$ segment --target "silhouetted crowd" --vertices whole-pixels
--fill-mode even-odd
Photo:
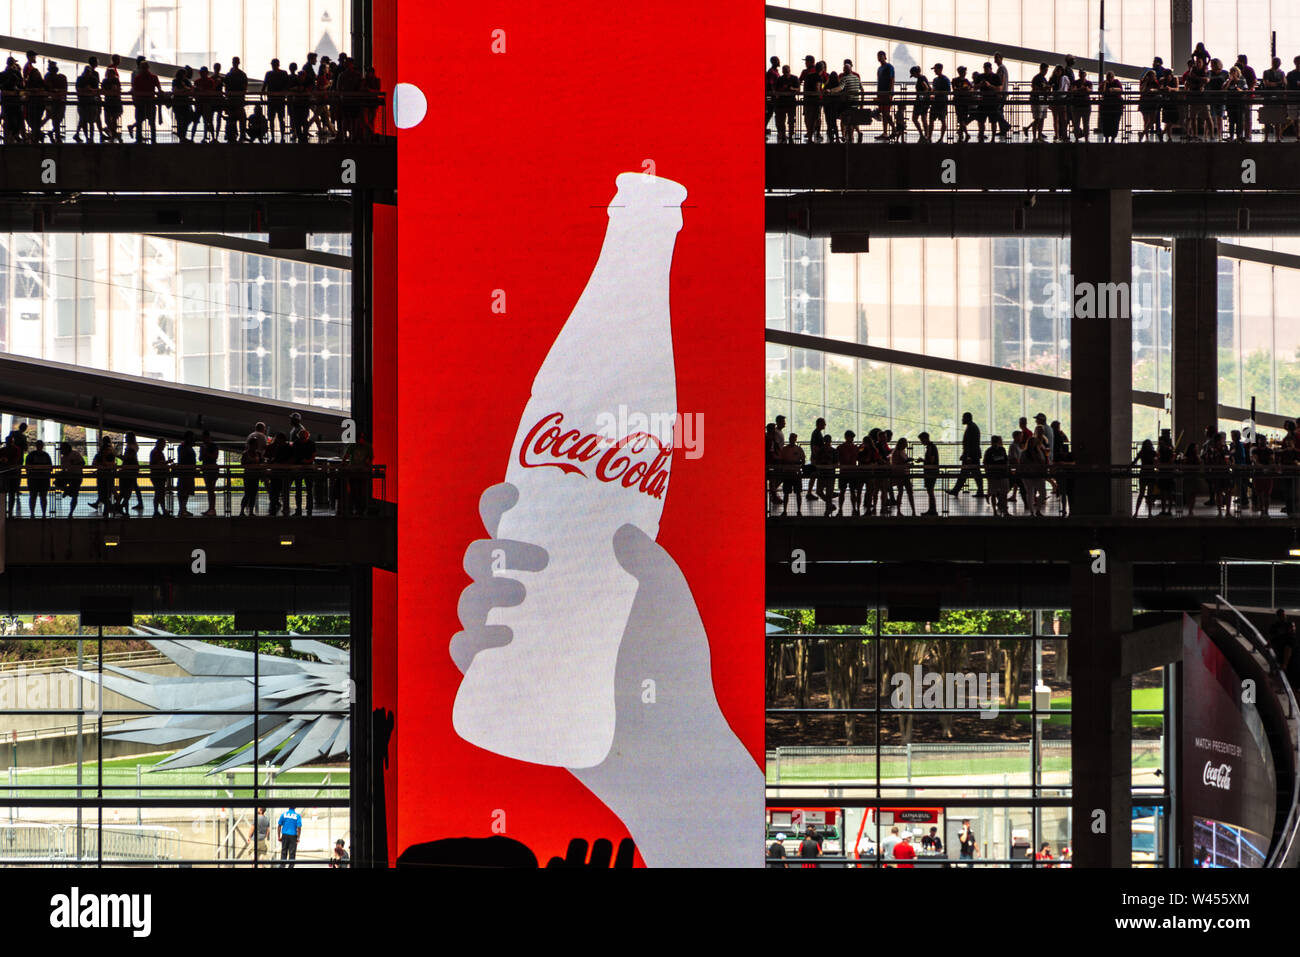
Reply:
[[[29,437],[27,422],[16,425],[0,447],[0,476],[8,518],[21,517],[24,480],[30,517],[49,517],[51,491],[66,500],[68,517],[74,517],[88,470],[94,478],[96,498],[88,506],[106,518],[144,511],[143,489],[151,492],[153,517],[218,516],[218,489],[224,487],[232,509],[231,494],[239,490],[238,516],[259,515],[259,491],[266,491],[267,516],[310,516],[320,506],[360,515],[368,506],[373,450],[364,436],[347,446],[340,459],[319,459],[317,441],[296,412],[290,415],[288,430],[271,434],[265,422],[257,422],[238,453],[239,469],[222,463],[223,450],[207,429],[199,435],[187,430],[172,455],[166,439],[158,438],[142,463],[137,434],[127,430],[117,442],[110,436],[103,437],[90,464],[72,441],[58,443],[59,461],[56,467],[43,441]],[[207,510],[199,513],[189,511],[190,500],[206,498]],[[341,474],[328,474],[333,467]]]
[[[1021,515],[1071,514],[1078,472],[1069,439],[1058,420],[1049,422],[1043,412],[1035,415],[1033,424],[1024,416],[1006,444],[1001,435],[991,435],[986,447],[971,413],[965,412],[959,465],[941,466],[939,449],[926,431],[919,434],[915,445],[885,429],[874,428],[860,441],[851,429],[838,441],[818,418],[806,453],[794,432],[786,437],[784,415],[765,427],[769,513],[787,516],[792,496],[797,515],[803,515],[803,504],[823,503],[821,515],[902,515],[905,500],[912,515],[937,516],[936,493],[959,496],[969,483],[976,498],[986,499],[995,517],[1009,517],[1015,505]],[[1197,507],[1215,508],[1217,515],[1300,515],[1300,442],[1294,421],[1285,420],[1282,439],[1270,440],[1261,434],[1244,438],[1241,430],[1219,432],[1207,427],[1203,436],[1179,449],[1166,430],[1155,443],[1145,439],[1127,469],[1134,470],[1137,494],[1133,513],[1136,518],[1145,503],[1147,516],[1195,515]],[[917,513],[912,482],[918,469],[927,498],[925,511]],[[941,483],[955,473],[957,478],[946,490]]]
[[[131,105],[133,119],[124,132],[139,142],[156,141],[157,124],[165,109],[171,111],[176,138],[181,142],[216,142],[224,136],[226,142],[260,142],[361,141],[373,137],[381,99],[381,83],[372,65],[362,70],[356,60],[341,52],[336,62],[309,52],[300,67],[296,61],[283,70],[279,59],[273,59],[258,92],[250,93],[250,79],[235,56],[226,72],[218,62],[210,68],[179,67],[166,88],[144,56],[137,57],[134,70],[124,75],[120,57],[113,54],[101,77],[98,57],[90,57],[87,66],[76,76],[69,95],[69,79],[52,59],[42,74],[34,51],[27,51],[25,67],[11,56],[0,76],[0,123],[6,143],[64,142],[70,104],[76,108],[73,142],[123,142],[123,119],[126,106]]]
[[[766,125],[776,116],[777,142],[794,142],[797,113],[801,107],[805,142],[849,142],[862,139],[861,127],[878,121],[882,129],[876,140],[903,140],[911,125],[922,143],[945,139],[949,132],[957,143],[970,140],[972,123],[978,128],[978,140],[1006,138],[1018,133],[1030,141],[1043,142],[1049,116],[1055,141],[1099,139],[1111,143],[1119,137],[1126,104],[1134,106],[1143,126],[1135,132],[1139,140],[1245,141],[1251,137],[1256,107],[1266,141],[1271,133],[1279,142],[1284,133],[1300,138],[1300,55],[1294,58],[1295,69],[1285,73],[1280,58],[1272,57],[1270,67],[1259,76],[1242,53],[1228,69],[1199,42],[1180,76],[1156,57],[1134,90],[1109,71],[1095,84],[1070,54],[1055,66],[1043,62],[1024,90],[1014,92],[1001,53],[972,73],[963,64],[949,77],[942,63],[933,64],[931,78],[918,66],[910,67],[910,89],[904,91],[884,50],[878,52],[874,93],[869,93],[849,59],[837,73],[809,54],[798,76],[773,56],[766,74]],[[1017,106],[1017,118],[1029,120],[1022,124],[1008,119],[1008,106]]]

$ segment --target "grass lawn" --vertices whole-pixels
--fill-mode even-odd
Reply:
[[[137,767],[144,769],[138,780],[143,795],[151,797],[252,797],[251,774],[244,770],[208,775],[205,768],[149,770],[173,752],[109,759],[103,762],[103,785],[114,790],[106,791],[106,795],[129,796],[137,787]],[[15,775],[15,787],[9,792],[7,774],[0,774],[0,789],[9,797],[73,797],[76,793],[76,764],[20,770]],[[296,768],[276,776],[274,785],[259,792],[269,798],[278,794],[302,799],[311,797],[329,781],[330,790],[321,792],[320,796],[339,796],[350,781],[349,768]],[[96,775],[95,762],[89,761],[83,765],[82,790],[94,788]],[[54,791],[35,791],[39,787],[59,788]],[[231,783],[244,786],[228,787]]]

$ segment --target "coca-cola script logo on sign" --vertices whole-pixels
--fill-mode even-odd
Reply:
[[[1227,790],[1231,788],[1231,765],[1224,763],[1215,767],[1211,761],[1207,761],[1203,770],[1203,784],[1212,787]]]
[[[594,466],[589,466],[595,478],[606,483],[617,483],[658,499],[665,493],[672,450],[671,442],[666,445],[657,437],[647,432],[636,432],[614,442],[596,432],[584,433],[576,429],[565,430],[563,413],[553,412],[543,417],[525,435],[518,452],[519,465],[526,468],[555,467],[566,473],[590,477],[582,466],[595,460]]]

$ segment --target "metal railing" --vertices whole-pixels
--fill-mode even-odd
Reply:
[[[82,468],[24,466],[0,470],[0,486],[6,501],[6,515],[11,519],[27,517],[105,518],[158,517],[235,517],[279,514],[312,517],[372,514],[377,501],[386,499],[386,466],[350,466],[341,462],[323,462],[319,459],[314,464],[294,465],[280,464],[152,467],[144,464],[134,468],[86,466]]]
[[[124,665],[129,664],[165,664],[169,660],[150,648],[149,650],[106,652],[101,655],[93,655],[84,656],[80,659],[76,656],[4,661],[0,659],[0,676],[10,672],[58,671],[66,667],[73,667],[85,661],[87,657],[102,661],[106,664]],[[21,635],[32,640],[43,640],[47,636],[33,635]]]
[[[767,97],[767,137],[782,142],[962,142],[1003,136],[1020,141],[1209,141],[1259,142],[1300,132],[1300,91],[1257,87],[1252,91],[1164,89],[1141,91],[1135,83],[1122,83],[1119,93],[1103,96],[1096,91],[1032,91],[1028,83],[1016,82],[1005,92],[993,94],[917,93],[913,82],[897,83],[892,91],[882,94],[864,81],[864,92],[855,96],[825,93],[780,93]]]
[[[891,466],[781,465],[767,467],[766,517],[928,516],[932,518],[1029,515],[1065,517],[1075,513],[1075,499],[1110,484],[1110,494],[1121,502],[1127,494],[1134,517],[1159,518],[1217,517],[1241,519],[1287,518],[1300,514],[1300,466],[1249,465],[1237,466],[1210,466],[1176,463],[1148,469],[1132,465],[1086,466],[1076,464],[1012,465],[996,468],[946,465],[925,469],[916,461],[904,467]],[[927,490],[933,491],[934,511]]]
[[[116,96],[98,89],[79,91],[25,90],[0,93],[0,131],[6,144],[81,142],[101,142],[143,142],[147,131],[151,142],[177,143],[240,142],[285,143],[367,142],[390,134],[386,95],[380,91],[342,92],[334,90],[228,93],[175,93],[164,90],[160,95],[138,96],[126,89]],[[256,134],[248,132],[251,120]]]

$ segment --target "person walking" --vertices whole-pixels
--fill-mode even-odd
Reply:
[[[92,508],[101,509],[103,517],[108,517],[114,512],[115,488],[115,475],[118,464],[112,438],[104,437],[97,453],[92,461],[92,466],[96,472],[97,500],[92,504]]]
[[[133,493],[137,501],[136,511],[143,511],[142,498],[138,482],[139,477],[138,442],[134,432],[126,432],[123,437],[123,445],[121,453],[121,466],[118,473],[118,487],[117,508],[123,516],[127,516],[131,498]]]
[[[961,460],[962,469],[958,480],[952,489],[947,490],[949,495],[958,495],[968,478],[973,478],[977,488],[976,497],[985,498],[983,480],[980,470],[981,455],[980,446],[980,430],[970,412],[963,412],[962,422],[965,427],[963,434]]]

